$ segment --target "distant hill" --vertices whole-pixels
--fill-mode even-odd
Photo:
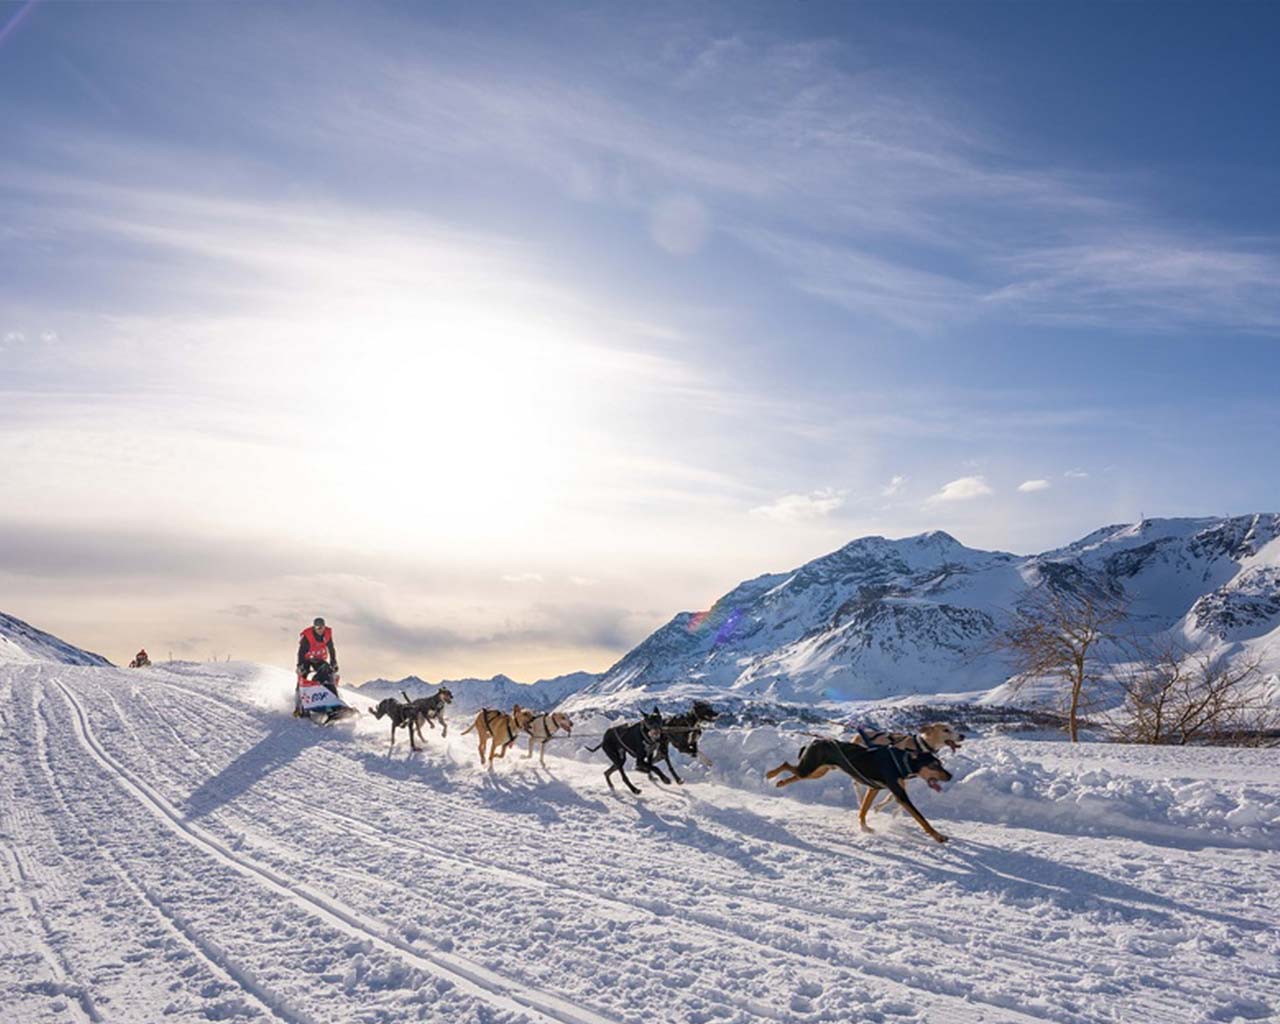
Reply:
[[[382,679],[369,680],[357,687],[362,696],[378,699],[388,696],[399,697],[402,690],[411,697],[427,696],[442,685],[447,686],[453,695],[455,705],[464,708],[493,707],[506,709],[515,703],[537,710],[552,710],[572,694],[599,681],[599,673],[577,672],[528,684],[520,683],[502,674],[486,679],[446,680],[433,684],[413,675],[397,681]]]
[[[0,612],[0,664],[39,662],[50,662],[74,665],[111,666],[110,662],[100,655],[78,648],[15,617]]]

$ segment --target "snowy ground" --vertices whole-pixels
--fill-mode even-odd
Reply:
[[[767,793],[758,776],[794,738],[763,730],[710,736],[715,769],[689,768],[687,786],[611,796],[596,763],[549,755],[547,769],[511,756],[491,774],[477,768],[472,737],[433,738],[428,753],[386,752],[387,725],[368,719],[323,730],[288,716],[288,674],[234,665],[132,671],[32,663],[0,668],[0,1020],[8,1022],[202,1020],[516,1022],[661,1024],[723,1022],[1231,1021],[1273,1019],[1280,1002],[1280,756],[1275,752],[1182,751],[991,740],[968,743],[948,793],[921,795],[925,811],[954,841],[939,847],[906,821],[880,816],[876,835],[860,835],[835,781]]]

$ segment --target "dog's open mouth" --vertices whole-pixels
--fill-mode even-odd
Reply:
[[[952,740],[948,740],[947,743],[952,752],[957,752],[960,748],[960,742]]]
[[[925,780],[930,789],[940,793],[942,789],[940,782],[938,780],[930,778]]]

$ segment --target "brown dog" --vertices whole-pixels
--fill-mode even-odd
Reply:
[[[768,771],[765,776],[771,779],[784,772],[791,773],[789,777],[780,779],[775,785],[782,787],[804,779],[819,777],[834,768],[839,768],[868,789],[860,804],[859,825],[866,832],[873,831],[866,823],[866,817],[876,793],[884,789],[915,819],[929,836],[940,843],[948,841],[923,816],[911,801],[904,788],[905,779],[918,775],[933,789],[940,790],[940,784],[953,778],[933,752],[898,751],[887,746],[863,746],[831,739],[819,739],[802,748],[795,764],[786,762]]]
[[[965,737],[947,723],[934,723],[923,727],[917,734],[897,733],[858,728],[848,742],[865,749],[888,748],[914,753],[936,753],[944,744],[954,751],[958,749]],[[786,781],[791,782],[820,778],[838,765],[828,764],[819,767],[813,772],[800,778],[793,778]],[[808,732],[807,735],[815,739],[827,739]],[[855,788],[861,793],[861,788],[855,780]]]
[[[472,724],[462,734],[477,731],[480,762],[486,763],[486,744],[489,745],[488,761],[491,767],[495,758],[504,757],[508,748],[514,744],[519,734],[534,716],[532,712],[515,704],[510,715],[497,709],[483,708],[478,712]]]
[[[560,712],[553,712],[535,715],[531,714],[523,728],[530,736],[528,751],[524,756],[526,760],[532,757],[535,742],[540,743],[539,754],[540,763],[545,767],[545,745],[558,731],[562,731],[567,735],[571,735],[573,724],[568,715]]]

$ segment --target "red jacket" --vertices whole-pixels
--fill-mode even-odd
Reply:
[[[297,661],[301,664],[307,661],[311,661],[336,663],[336,652],[332,637],[332,628],[325,626],[318,635],[314,626],[303,629],[300,635],[300,641]]]

